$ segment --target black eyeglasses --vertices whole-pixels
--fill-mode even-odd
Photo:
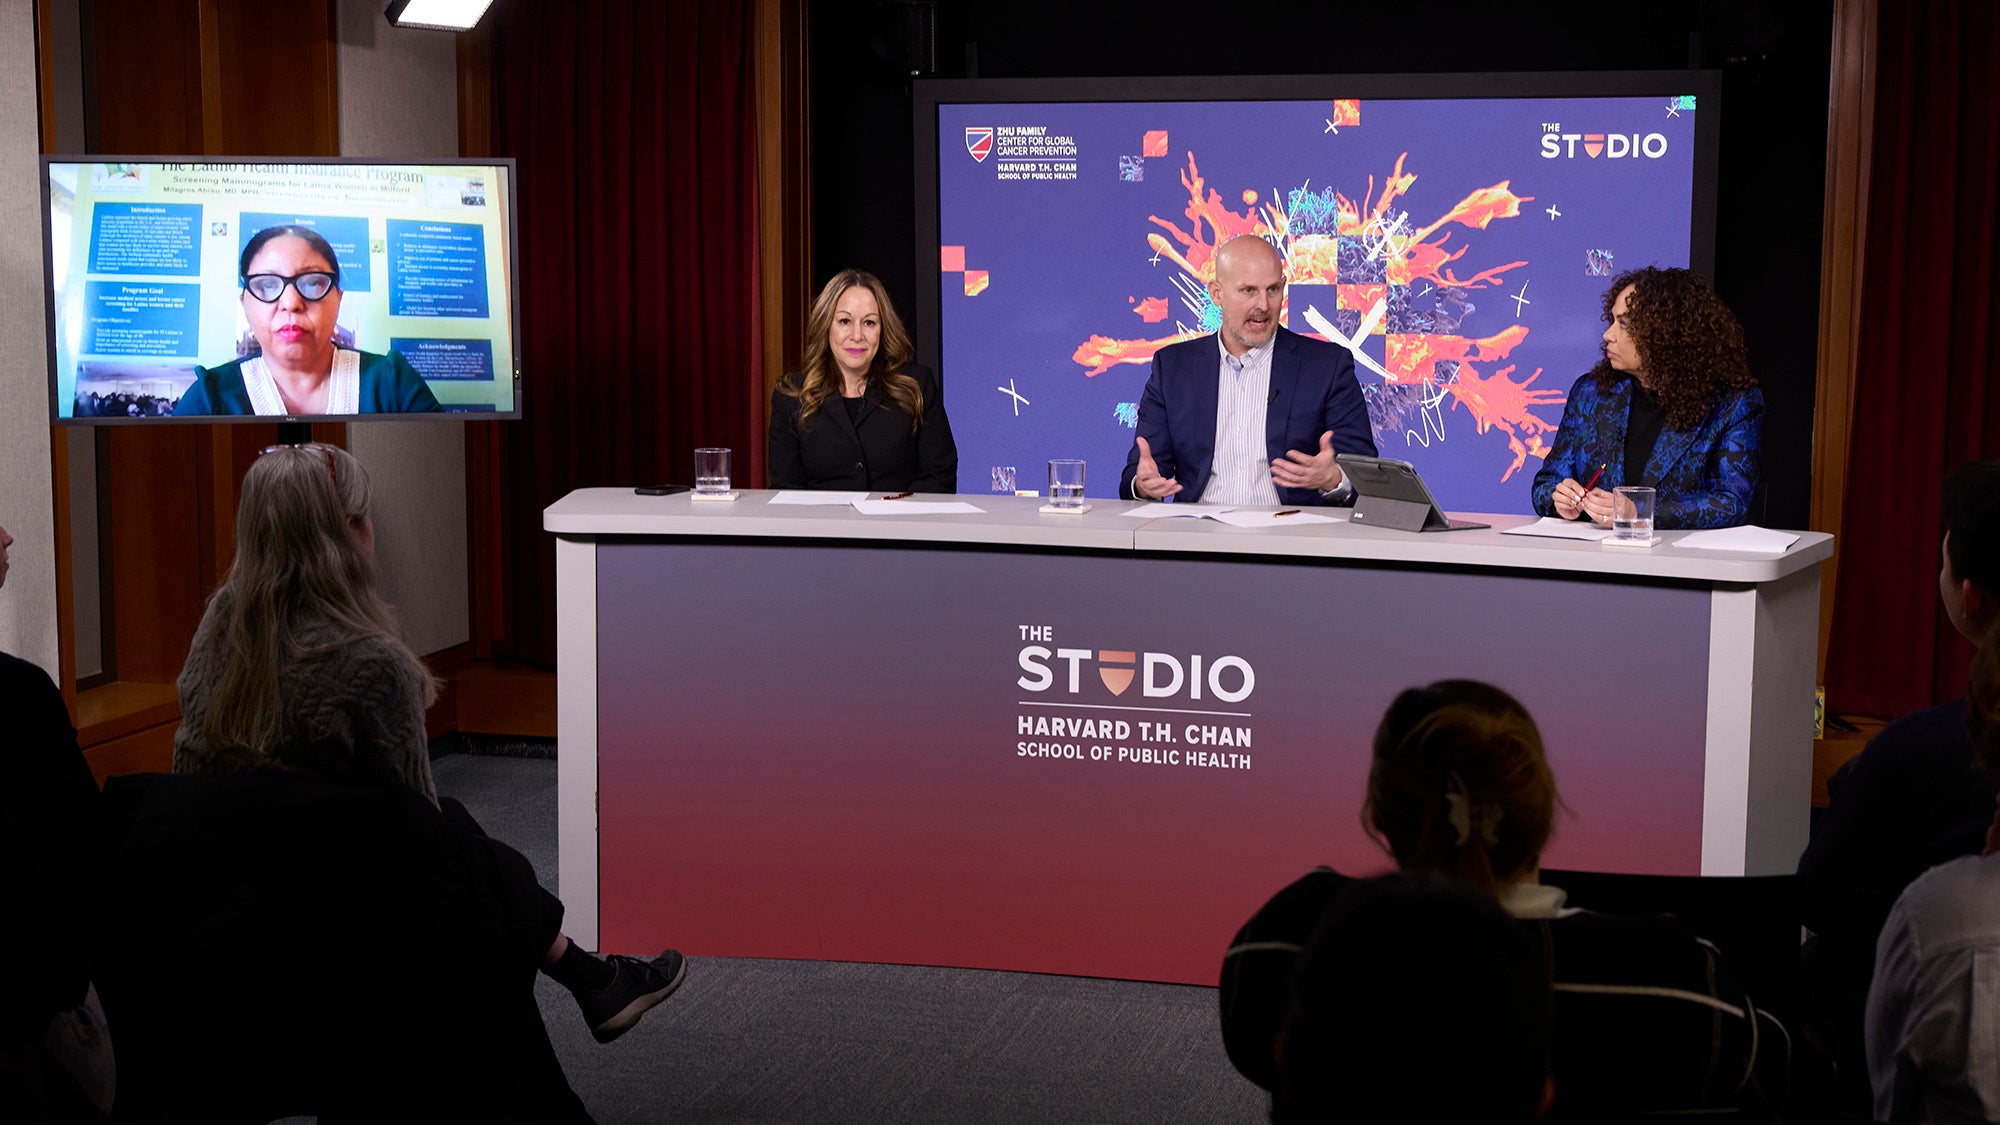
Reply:
[[[315,271],[292,276],[269,273],[252,274],[243,279],[243,289],[262,303],[275,303],[281,296],[287,285],[291,285],[305,301],[314,302],[324,298],[336,285],[335,275],[327,272]]]

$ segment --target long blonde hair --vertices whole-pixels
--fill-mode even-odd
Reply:
[[[913,346],[880,280],[866,271],[847,269],[836,274],[822,289],[807,317],[802,371],[786,377],[779,389],[799,399],[798,423],[802,424],[841,390],[842,378],[833,360],[829,339],[833,319],[840,299],[852,286],[867,288],[876,301],[881,324],[880,341],[867,376],[870,387],[880,386],[897,407],[910,416],[912,433],[916,432],[924,410],[923,396],[917,381],[899,370],[912,358]]]
[[[221,604],[222,667],[206,709],[202,735],[207,744],[269,752],[284,738],[284,704],[280,688],[280,671],[303,657],[322,654],[362,639],[379,638],[404,658],[423,687],[426,707],[436,699],[437,681],[403,641],[395,616],[378,592],[372,555],[359,538],[369,519],[371,492],[368,474],[347,451],[321,442],[270,448],[254,462],[245,477],[235,527],[235,557],[224,583],[214,596]]]

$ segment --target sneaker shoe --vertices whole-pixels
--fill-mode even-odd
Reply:
[[[613,954],[604,958],[615,970],[613,980],[601,989],[579,991],[574,993],[593,1036],[600,1043],[609,1043],[634,1026],[647,1011],[667,998],[681,985],[686,973],[686,959],[677,951],[667,950],[653,959]]]

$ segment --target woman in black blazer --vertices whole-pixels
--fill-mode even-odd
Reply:
[[[934,492],[956,492],[957,453],[937,382],[929,369],[911,362],[912,345],[879,280],[866,271],[844,270],[826,283],[807,318],[803,369],[786,375],[774,390],[769,428],[768,477],[772,488]]]

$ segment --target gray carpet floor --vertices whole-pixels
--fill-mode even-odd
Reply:
[[[694,959],[681,991],[613,1045],[595,1044],[567,993],[542,976],[536,992],[552,1040],[573,1086],[601,1125],[646,1122],[1260,1122],[1266,1118],[1266,1097],[1230,1067],[1220,1041],[1213,988],[927,967],[704,957]],[[490,833],[526,854],[552,891],[556,866],[556,778],[553,760],[451,753],[433,762],[439,793],[460,799]]]

